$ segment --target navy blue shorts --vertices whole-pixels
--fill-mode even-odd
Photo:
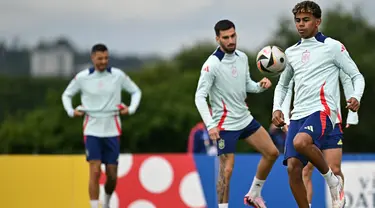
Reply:
[[[241,130],[234,131],[224,130],[220,131],[220,138],[217,142],[218,151],[218,155],[229,153],[234,153],[236,150],[236,145],[238,140],[241,139],[245,139],[247,138],[257,131],[261,126],[254,118],[251,123],[248,126]]]
[[[110,164],[117,165],[119,156],[120,150],[119,136],[111,137],[99,137],[87,135],[85,137],[86,159],[88,161],[95,160],[99,160],[103,163],[106,164]]]
[[[333,131],[333,127],[331,122],[327,114],[323,112],[318,111],[304,118],[297,120],[291,120],[289,125],[288,132],[285,145],[284,159],[283,164],[287,166],[287,160],[290,158],[298,158],[305,166],[308,162],[308,159],[304,156],[296,151],[293,142],[294,139],[297,134],[303,132],[309,134],[312,138],[315,145],[320,149],[322,143],[327,135],[328,135]]]
[[[335,127],[331,133],[327,136],[323,140],[321,144],[321,148],[319,149],[324,150],[331,149],[342,148],[343,142],[343,133],[342,129],[341,124],[336,124]]]

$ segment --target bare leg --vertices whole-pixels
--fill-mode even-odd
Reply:
[[[305,186],[303,182],[302,175],[303,165],[301,161],[296,158],[289,158],[287,162],[288,167],[287,167],[289,178],[289,183],[294,197],[297,203],[299,208],[309,208],[309,205],[307,197],[306,190]]]
[[[342,177],[343,181],[344,180],[344,176],[341,169],[342,157],[342,149],[340,148],[334,148],[336,149],[331,149],[323,150],[323,153],[328,163],[330,168],[331,168],[333,173]]]
[[[98,200],[99,198],[99,181],[101,173],[101,161],[97,160],[91,160],[93,161],[89,161],[89,167],[90,171],[89,180],[89,194],[90,200]]]
[[[256,174],[256,178],[260,180],[265,180],[270,172],[277,158],[278,158],[279,152],[273,142],[266,130],[262,127],[260,127],[256,132],[249,137],[245,139],[246,142],[253,147],[259,152],[261,153],[262,157],[258,164],[258,166]]]
[[[293,142],[295,148],[297,152],[303,155],[308,158],[311,163],[318,169],[320,173],[325,174],[329,171],[329,167],[320,149],[313,143],[313,139],[312,138],[309,134],[302,132],[297,134]]]
[[[112,194],[115,190],[117,183],[117,165],[108,164],[107,166],[106,164],[106,173],[107,179],[105,185],[105,199],[104,208],[109,207],[110,198]]]
[[[296,151],[308,158],[311,163],[316,167],[323,176],[327,183],[330,188],[330,190],[332,201],[335,206],[341,207],[345,205],[345,200],[343,187],[343,183],[341,177],[337,177],[331,170],[328,165],[328,164],[323,156],[323,154],[317,147],[313,142],[312,137],[306,133],[302,132],[297,134],[293,142]]]
[[[234,155],[235,154],[232,153],[228,154],[223,154],[219,156],[220,158],[219,175],[217,185],[217,189],[218,203],[221,204],[228,203],[229,199],[229,189],[230,179],[231,177],[234,164]]]
[[[308,163],[303,169],[303,178],[304,184],[306,188],[307,192],[307,196],[309,204],[311,204],[312,200],[313,192],[312,180],[311,179],[314,168],[314,166],[310,163]]]

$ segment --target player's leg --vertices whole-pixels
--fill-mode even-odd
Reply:
[[[297,203],[299,208],[309,208],[309,201],[308,203],[306,188],[303,181],[302,175],[302,171],[304,167],[303,161],[302,163],[300,159],[294,157],[287,159],[287,163],[288,169],[287,167],[288,172],[290,188],[291,188],[293,195]]]
[[[101,160],[102,157],[101,152],[101,143],[100,138],[92,136],[85,136],[85,137],[86,158],[89,163],[89,196],[90,200],[91,208],[99,208],[99,181],[101,173],[101,165],[102,161]]]
[[[325,179],[330,189],[333,202],[339,207],[343,207],[345,203],[345,199],[343,193],[343,183],[341,177],[334,175],[332,171],[329,167],[320,149],[320,145],[321,139],[325,139],[326,136],[330,134],[333,128],[330,120],[328,116],[323,112],[316,112],[311,115],[307,118],[299,132],[296,136],[293,142],[295,148],[297,152],[305,156],[319,171]]]
[[[307,193],[307,197],[310,207],[311,205],[313,193],[312,179],[311,179],[314,168],[314,166],[309,162],[303,169],[303,181],[306,188]]]
[[[220,131],[220,138],[217,142],[219,161],[219,172],[217,184],[217,193],[219,208],[228,208],[229,196],[229,187],[233,169],[234,165],[234,154],[236,147],[237,140],[241,133],[241,131]]]
[[[340,148],[336,148],[334,149],[329,149],[323,150],[323,154],[324,154],[327,161],[332,170],[332,172],[336,175],[341,176],[344,182],[344,176],[341,169],[342,155],[342,149]]]
[[[229,197],[229,189],[230,181],[234,164],[234,155],[233,153],[230,153],[226,154],[221,154],[219,157],[220,161],[219,168],[219,175],[217,183],[217,194],[219,206],[219,208],[226,208],[228,207]]]
[[[341,177],[344,182],[344,178],[341,170],[342,152],[342,146],[343,132],[342,132],[340,124],[336,124],[335,128],[331,134],[324,139],[326,140],[323,141],[321,149],[332,171],[335,175],[341,176]]]
[[[341,126],[341,124],[336,124],[334,129],[332,132],[324,141],[321,148],[324,155],[332,171],[335,175],[339,175],[344,181],[344,177],[343,174],[341,170],[342,154],[342,148],[344,136],[343,138],[343,132]]]
[[[118,136],[114,137],[103,138],[103,161],[106,165],[106,172],[105,193],[105,199],[104,203],[103,208],[109,208],[109,205],[111,197],[116,188],[117,182],[117,177],[118,161],[120,149],[119,137]]]
[[[279,155],[279,152],[277,148],[272,141],[272,140],[266,130],[262,127],[260,127],[257,131],[250,136],[245,139],[246,142],[250,145],[262,155],[261,159],[258,164],[257,172],[256,173],[256,177],[260,180],[265,180],[270,172],[275,162]]]
[[[250,124],[244,131],[240,138],[245,138],[245,141],[261,154],[262,156],[258,164],[257,171],[249,191],[245,197],[245,203],[248,202],[248,204],[252,205],[252,203],[259,207],[265,207],[263,200],[261,197],[261,192],[263,185],[275,162],[279,154],[279,152],[268,133],[254,118]]]
[[[308,208],[309,206],[306,190],[302,177],[302,172],[303,168],[307,163],[307,159],[296,151],[293,144],[293,140],[304,122],[304,118],[299,120],[292,120],[290,123],[286,139],[284,157],[283,164],[287,166],[288,175],[289,179],[289,183],[292,193],[299,208]]]

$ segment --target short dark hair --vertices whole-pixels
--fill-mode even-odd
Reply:
[[[217,36],[218,36],[220,35],[220,31],[228,30],[232,28],[236,29],[235,28],[235,27],[234,23],[229,20],[219,20],[221,21],[217,22],[214,28],[216,35]]]
[[[98,52],[103,52],[108,51],[107,47],[103,44],[99,43],[100,44],[96,44],[92,47],[91,52],[92,54]]]
[[[297,4],[296,4],[292,11],[295,17],[297,13],[306,12],[306,13],[310,13],[316,18],[321,18],[322,14],[322,12],[320,6],[316,3],[312,1],[303,1]]]

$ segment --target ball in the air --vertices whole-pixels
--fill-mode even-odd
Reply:
[[[263,48],[262,48],[257,55],[256,61],[257,63],[257,67],[263,74],[271,76],[277,76],[281,74],[284,70],[286,66],[286,56],[282,49],[276,46],[267,46]]]

